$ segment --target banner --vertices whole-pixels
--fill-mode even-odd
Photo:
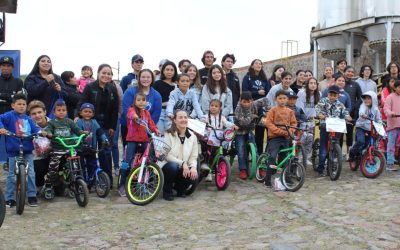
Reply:
[[[14,66],[13,71],[12,73],[14,77],[20,77],[20,71],[21,55],[21,51],[19,50],[0,50],[0,57],[7,56],[12,57],[14,60]]]

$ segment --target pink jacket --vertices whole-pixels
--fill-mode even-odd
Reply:
[[[400,128],[400,117],[391,117],[391,115],[398,114],[400,115],[400,96],[395,93],[391,93],[387,98],[384,105],[384,110],[385,114],[387,117],[387,131],[389,131],[396,128]]]
[[[95,81],[95,79],[91,78],[85,78],[81,76],[77,81],[77,85],[79,88],[79,92],[82,93],[84,89],[87,84]]]

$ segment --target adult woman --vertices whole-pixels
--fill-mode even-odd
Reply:
[[[310,70],[305,70],[305,81],[307,81],[313,77],[313,72]]]
[[[281,81],[281,75],[285,70],[284,66],[282,65],[275,65],[273,69],[273,71],[272,75],[269,79],[270,86],[273,87],[275,85],[280,83]]]
[[[157,126],[161,134],[164,134],[165,130],[171,126],[171,122],[166,112],[166,108],[168,103],[170,94],[176,87],[175,83],[177,79],[177,67],[172,61],[168,61],[163,64],[161,71],[161,76],[160,80],[156,81],[153,86],[155,90],[159,92],[161,96],[162,100],[162,109],[159,121],[158,120]]]
[[[189,185],[193,184],[197,178],[198,175],[197,170],[198,144],[196,136],[187,129],[188,119],[188,114],[184,111],[178,110],[175,114],[172,120],[171,128],[168,129],[165,134],[165,141],[171,148],[171,150],[168,154],[162,168],[164,175],[163,198],[171,202],[174,198],[173,193],[173,185],[177,192],[177,197],[185,197],[185,191]]]
[[[33,100],[34,99],[42,101],[45,105],[46,109],[50,112],[52,111],[53,105],[59,97],[68,98],[65,88],[64,84],[59,76],[53,73],[52,67],[52,63],[50,57],[46,55],[41,55],[37,60],[32,70],[29,74],[25,80],[24,84],[27,91],[29,100]]]
[[[267,79],[266,75],[263,69],[262,61],[258,59],[252,61],[247,73],[244,77],[242,83],[242,92],[247,91],[251,92],[253,100],[257,100],[266,96],[271,88],[271,86]],[[258,126],[258,124],[255,128],[255,138],[258,152],[261,153],[263,152],[263,146],[264,134],[266,129],[265,126]],[[257,114],[261,116],[266,111],[261,108]]]
[[[319,91],[323,91],[325,89],[329,87],[335,83],[335,81],[333,77],[333,68],[330,66],[325,66],[324,71],[324,78],[320,83],[319,81],[318,87]]]
[[[203,87],[200,80],[200,76],[199,72],[197,68],[194,64],[191,64],[186,68],[184,73],[186,73],[189,75],[190,81],[190,89],[192,89],[196,92],[199,103],[201,103],[201,95]]]
[[[372,76],[373,70],[371,66],[367,65],[363,65],[360,70],[359,78],[356,81],[359,85],[361,89],[362,92],[360,93],[364,93],[368,91],[372,91],[376,93],[377,93],[377,87],[376,83],[372,80]]]
[[[150,113],[154,123],[158,123],[160,117],[162,104],[162,99],[160,94],[153,88],[151,86],[154,82],[154,75],[150,69],[142,69],[138,75],[138,86],[127,89],[123,96],[122,105],[122,112],[120,120],[121,122],[121,132],[123,144],[125,147],[126,143],[127,127],[127,122],[126,118],[129,107],[133,104],[135,95],[139,91],[145,93],[147,101],[147,106],[146,108]]]
[[[94,117],[106,134],[109,140],[111,142],[117,125],[119,103],[117,90],[112,80],[113,73],[110,65],[106,64],[101,64],[98,69],[97,74],[97,80],[86,85],[82,94],[82,97],[77,107],[79,108],[83,103],[91,103],[95,109],[95,115]],[[109,175],[111,182],[111,187],[113,182],[112,173],[112,167],[111,146],[107,145],[99,154],[99,162],[105,172]]]
[[[209,109],[210,101],[214,99],[220,100],[222,104],[222,114],[224,117],[228,117],[228,115],[233,113],[232,98],[232,91],[228,88],[227,84],[222,68],[218,65],[212,65],[209,71],[206,85],[204,85],[202,93],[201,107],[205,115],[209,113]]]
[[[396,80],[400,80],[400,67],[398,63],[394,62],[390,62],[387,67],[386,69],[388,73],[389,74],[387,74],[383,76],[381,81],[382,83],[382,88],[386,87],[388,84],[391,78],[395,78]]]

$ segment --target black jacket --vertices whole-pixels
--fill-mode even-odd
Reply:
[[[11,75],[10,77],[6,78],[2,76],[0,76],[0,114],[2,114],[6,112],[11,110],[12,97],[19,91],[21,91],[23,87],[23,83],[21,79],[17,78],[15,78]]]
[[[207,81],[208,77],[209,68],[203,68],[199,70],[200,80],[202,85],[205,85]]]
[[[227,81],[228,87],[232,92],[232,96],[233,110],[235,110],[240,98],[240,85],[238,76],[231,70],[230,72],[226,74]]]
[[[84,103],[90,103],[94,105],[95,109],[95,117],[94,117],[103,129],[116,129],[116,127],[118,116],[118,94],[115,85],[110,83],[105,86],[104,89],[99,86],[99,82],[97,80],[94,82],[86,85],[79,103],[78,103],[75,115],[78,116],[79,112],[79,107]],[[103,100],[105,104],[105,109],[102,110],[101,107]],[[105,97],[105,100],[102,99]]]
[[[82,96],[82,94],[77,90],[76,86],[72,85],[70,85],[66,83],[65,86],[65,90],[68,94],[68,96],[65,101],[67,106],[68,116],[70,119],[74,119],[74,115],[75,111],[77,108],[80,109],[77,106]]]
[[[346,81],[346,86],[345,84],[344,90],[349,94],[351,102],[351,106],[352,108],[350,112],[350,116],[354,119],[353,120],[358,117],[358,110],[362,102],[361,95],[362,95],[362,91],[358,83],[354,81],[350,80],[348,81]]]

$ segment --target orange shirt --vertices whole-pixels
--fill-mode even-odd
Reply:
[[[274,125],[276,124],[289,125],[295,127],[297,126],[297,123],[294,111],[286,107],[274,106],[267,114],[267,118],[266,116],[265,124],[268,129],[268,138],[270,139],[278,137],[282,137],[289,138],[289,136],[285,128],[283,127],[278,127]]]

